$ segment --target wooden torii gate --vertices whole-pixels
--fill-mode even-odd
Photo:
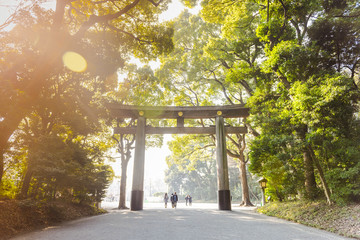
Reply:
[[[136,140],[134,161],[133,178],[131,196],[130,209],[134,211],[143,209],[144,183],[145,147],[145,134],[216,134],[216,153],[217,171],[218,193],[218,204],[219,210],[231,210],[231,199],[229,187],[228,170],[226,147],[226,134],[237,133],[247,133],[246,127],[236,127],[224,126],[224,118],[246,118],[249,114],[249,108],[244,107],[244,105],[214,106],[190,107],[185,107],[165,106],[161,107],[149,106],[134,106],[115,104],[109,104],[108,106],[113,117],[120,119],[128,118],[137,119],[137,126],[125,128],[117,127],[114,128],[114,134],[135,134],[135,140]],[[203,127],[184,127],[184,119],[205,119],[208,118],[215,118],[215,126]],[[146,119],[177,119],[177,127],[152,127],[146,125]]]

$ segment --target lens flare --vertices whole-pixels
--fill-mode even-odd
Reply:
[[[77,72],[83,72],[86,70],[87,66],[87,62],[84,57],[77,53],[76,52],[68,51],[63,55],[62,59],[65,66],[72,71]]]

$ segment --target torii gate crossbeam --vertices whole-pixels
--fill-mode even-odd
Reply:
[[[143,210],[143,199],[145,152],[145,138],[146,134],[216,134],[216,153],[218,184],[218,205],[220,210],[231,210],[231,197],[229,188],[228,169],[226,147],[226,134],[233,133],[247,133],[246,127],[230,127],[224,126],[224,118],[246,118],[249,114],[249,109],[242,105],[218,106],[190,107],[180,107],[166,106],[162,107],[146,106],[134,106],[115,104],[109,104],[108,106],[113,117],[119,119],[128,118],[137,119],[137,126],[134,128],[114,128],[114,134],[136,134],[136,141],[134,161],[133,182],[131,196],[131,210]],[[215,126],[203,127],[184,127],[184,118],[193,119],[215,118]],[[177,127],[156,127],[146,126],[146,118],[153,119],[177,119]]]

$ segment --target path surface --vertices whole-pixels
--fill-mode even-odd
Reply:
[[[72,221],[64,224],[28,234],[22,235],[12,239],[15,240],[130,240],[183,240],[187,239],[206,240],[212,239],[221,240],[299,240],[305,239],[314,240],[332,240],[349,239],[334,234],[297,224],[258,214],[247,208],[243,209],[238,207],[233,207],[233,211],[219,211],[216,204],[194,204],[189,208],[180,203],[177,209],[163,208],[162,204],[144,204],[144,211],[111,210],[108,214]]]

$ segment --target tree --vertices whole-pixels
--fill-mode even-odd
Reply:
[[[168,156],[166,160],[169,168],[166,172],[166,176],[165,181],[172,190],[178,192],[181,188],[184,195],[190,194],[195,199],[208,201],[211,200],[216,200],[216,190],[217,186],[216,169],[216,161],[214,157],[214,151],[208,148],[206,141],[207,137],[202,138],[204,142],[203,144],[199,144],[198,140],[193,136],[188,135],[183,137],[177,137],[177,141],[171,142],[169,145],[169,149],[174,153],[170,156]]]
[[[19,154],[17,158],[22,162],[23,166],[19,171],[23,177],[20,185],[19,198],[25,198],[29,197],[39,199],[52,200],[60,197],[82,201],[90,201],[89,194],[92,194],[93,201],[99,201],[104,195],[104,191],[112,177],[112,171],[110,167],[104,164],[104,155],[109,146],[99,134],[94,135],[94,129],[83,121],[80,123],[81,119],[78,115],[72,114],[74,122],[80,125],[77,125],[67,122],[65,117],[57,115],[56,111],[52,111],[50,102],[47,109],[42,106],[30,117],[26,118],[24,123],[16,133],[14,141],[20,145],[12,145],[12,150]]]
[[[245,38],[251,46],[250,50],[240,48],[235,57],[245,60],[244,56],[253,56],[242,64],[232,64],[231,53],[221,41],[208,46],[224,53],[222,58],[228,71],[229,79],[237,80],[246,89],[250,86],[248,106],[252,107],[252,123],[261,135],[255,134],[256,138],[251,144],[251,170],[270,179],[270,186],[275,188],[274,193],[281,201],[287,193],[293,194],[295,189],[301,190],[305,184],[306,197],[312,199],[317,197],[317,185],[321,186],[327,201],[331,203],[331,192],[337,192],[327,186],[329,178],[323,166],[329,166],[324,158],[328,153],[323,152],[327,136],[345,136],[339,132],[347,133],[349,128],[356,132],[357,128],[353,125],[355,108],[354,101],[357,97],[358,51],[358,21],[353,21],[359,17],[359,7],[355,1],[251,1],[231,2],[210,0],[202,3],[202,15],[206,21],[221,24],[222,35],[229,43],[244,43]],[[317,123],[322,122],[328,123],[326,130]],[[306,94],[299,95],[299,85]],[[353,88],[349,84],[348,77],[353,79]],[[357,164],[349,163],[348,167],[353,168]],[[279,171],[270,171],[269,166]],[[299,111],[299,105],[306,106]],[[346,138],[354,138],[348,134]],[[341,118],[341,123],[335,120]]]
[[[108,97],[119,104],[140,105],[140,106],[149,105],[156,105],[163,100],[163,95],[162,90],[158,87],[159,80],[155,77],[153,72],[149,66],[139,67],[135,65],[126,65],[122,71],[122,73],[127,76],[118,85],[118,90],[108,94]],[[121,175],[120,188],[119,209],[127,209],[126,203],[127,166],[131,156],[131,152],[134,148],[135,138],[135,134],[120,134],[118,138],[114,135],[113,138],[117,144],[117,150],[121,156]],[[162,146],[162,136],[147,136],[147,147],[152,146]],[[122,127],[127,128],[135,126],[135,119],[117,119],[116,122],[117,127]],[[158,121],[152,119],[151,124],[155,125],[159,125]]]
[[[217,189],[217,175],[214,145],[209,137],[205,135],[187,135],[185,136],[177,136],[174,141],[169,143],[169,149],[173,152],[167,159],[168,168],[166,171],[166,182],[171,190],[179,192],[180,188],[184,195],[190,194],[194,199],[206,201],[215,201],[217,197],[216,195]],[[229,183],[234,201],[237,196],[243,199],[242,192],[242,188],[239,180],[239,170],[234,160],[230,158],[229,161]],[[240,193],[238,190],[239,186],[241,189]],[[256,181],[256,187],[258,184]]]
[[[131,150],[134,148],[133,145],[135,141],[135,135],[125,134],[120,134],[119,139],[117,139],[114,135],[113,137],[114,139],[117,143],[117,151],[120,153],[121,157],[121,169],[120,190],[120,195],[118,208],[121,209],[128,209],[128,207],[126,207],[126,191],[127,173],[127,169],[128,163],[131,158]],[[133,123],[131,123],[126,126],[131,128],[132,124]]]
[[[274,80],[269,82],[269,87],[263,90],[257,97],[259,101],[253,102],[252,106],[262,112],[267,120],[272,119],[274,124],[281,124],[283,129],[288,129],[285,134],[293,134],[295,142],[303,156],[303,163],[305,174],[305,187],[308,198],[312,199],[316,198],[316,180],[313,169],[316,168],[321,185],[328,202],[332,202],[330,190],[324,172],[324,168],[314,150],[318,144],[323,145],[322,141],[318,142],[313,141],[314,134],[322,131],[319,122],[332,122],[328,127],[334,128],[334,119],[342,119],[342,123],[337,127],[345,127],[342,131],[349,127],[348,123],[353,116],[353,109],[350,101],[354,96],[351,92],[351,87],[346,77],[341,77],[334,72],[335,68],[330,67],[331,57],[320,54],[314,42],[303,41],[309,34],[309,30],[316,26],[319,21],[314,21],[314,25],[310,25],[309,19],[323,9],[323,5],[316,1],[302,3],[297,5],[293,2],[281,2],[277,5],[273,3],[270,7],[271,17],[276,16],[282,24],[274,25],[271,20],[267,21],[263,20],[263,27],[259,28],[258,34],[267,45],[266,54],[267,59],[264,63],[264,70],[269,73],[275,73]],[[299,96],[299,85],[307,94]],[[308,105],[299,111],[299,105]],[[262,109],[254,106],[261,102]],[[279,17],[280,9],[284,10]],[[264,122],[262,129],[268,124]],[[337,107],[341,105],[342,111]],[[331,90],[327,87],[331,86]]]
[[[55,11],[44,11],[35,3],[31,8],[19,9],[15,22],[18,26],[9,32],[3,32],[2,36],[8,37],[9,41],[1,40],[2,47],[1,82],[1,102],[5,104],[0,113],[0,130],[2,134],[0,140],[0,179],[2,179],[4,167],[4,155],[10,138],[23,118],[32,112],[32,107],[38,102],[43,90],[47,90],[49,81],[59,74],[63,68],[61,61],[65,53],[70,51],[82,55],[82,61],[86,61],[88,67],[87,71],[103,76],[110,76],[122,65],[121,59],[128,58],[131,53],[142,57],[152,58],[157,54],[166,52],[172,49],[171,35],[173,31],[167,26],[153,23],[157,20],[158,15],[166,6],[167,2],[142,1],[138,0],[132,1],[102,1],[98,2],[88,1],[67,1],[57,0]],[[102,33],[105,38],[100,38],[100,44],[107,44],[110,38],[113,48],[112,56],[117,56],[117,60],[112,64],[106,65],[104,60],[109,56],[107,51],[95,53],[88,49],[88,42],[94,32]],[[27,30],[28,35],[24,35],[23,29]],[[98,51],[103,50],[96,47]],[[21,43],[25,45],[17,45]]]
[[[199,16],[193,16],[186,11],[174,22],[174,27],[176,31],[174,38],[175,44],[175,49],[173,53],[161,59],[162,63],[161,69],[157,73],[160,79],[164,79],[164,84],[172,93],[171,97],[175,100],[175,104],[200,106],[207,105],[226,104],[245,103],[246,93],[252,94],[251,84],[244,80],[239,81],[238,75],[245,74],[235,70],[238,63],[245,66],[250,61],[250,65],[255,65],[252,54],[257,55],[249,50],[249,56],[240,52],[243,49],[249,49],[259,43],[244,38],[242,42],[238,40],[237,42],[227,40],[222,38],[219,25],[204,22]],[[245,144],[245,135],[227,135],[228,143],[228,155],[238,160],[243,183],[243,192],[242,196],[244,205],[251,205],[248,188],[246,173],[246,161],[244,156]],[[197,123],[193,122],[192,124],[204,125],[209,124],[215,124],[209,120],[201,120]],[[227,120],[227,124],[234,126],[243,125],[238,121]],[[167,79],[171,79],[171,84],[166,84]],[[249,71],[248,72],[249,79],[253,79]],[[215,141],[214,135],[210,137]],[[256,67],[248,66],[249,69]],[[240,82],[242,87],[238,88]]]

